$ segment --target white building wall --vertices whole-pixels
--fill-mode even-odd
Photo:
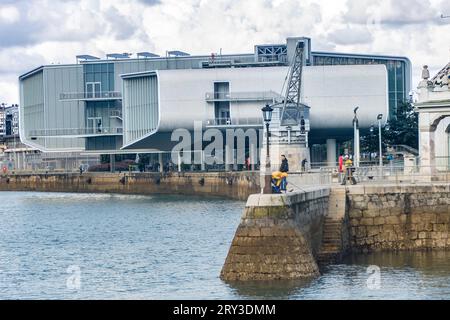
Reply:
[[[306,67],[304,75],[304,102],[311,107],[311,129],[352,128],[353,111],[356,106],[360,106],[359,115],[361,127],[368,128],[375,122],[378,114],[388,114],[388,97],[387,72],[384,65],[366,65],[362,66],[334,66]],[[158,75],[160,90],[160,108],[161,114],[160,131],[171,131],[175,128],[185,128],[192,131],[194,121],[204,121],[214,118],[214,104],[205,101],[205,94],[214,91],[214,82],[230,82],[230,94],[241,92],[256,92],[273,91],[280,94],[288,71],[288,67],[272,67],[268,68],[244,68],[158,71]],[[249,103],[231,103],[231,116],[242,117],[261,117],[262,102],[253,102]]]

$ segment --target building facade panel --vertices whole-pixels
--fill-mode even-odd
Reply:
[[[135,77],[127,78],[123,79],[123,105],[124,127],[124,145],[128,145],[156,131],[159,125],[159,99],[157,75],[156,73],[153,73]]]
[[[82,83],[82,68],[79,66],[57,66],[44,69],[45,87],[44,86],[45,106],[45,130],[76,129],[85,127],[85,106],[83,101],[62,101],[59,95],[63,92],[79,92],[83,90]],[[45,149],[50,150],[68,149],[69,150],[80,150],[84,149],[84,139],[77,138],[55,137],[50,137],[45,139]]]
[[[20,122],[20,135],[23,141],[31,145],[34,144],[44,146],[45,142],[45,138],[39,138],[31,142],[30,133],[35,130],[40,130],[45,128],[44,115],[45,117],[44,106],[44,76],[43,70],[39,70],[26,78],[20,82],[20,87],[21,101],[19,106]]]
[[[288,67],[273,67],[265,68],[159,71],[161,121],[160,126],[160,131],[169,131],[179,127],[192,130],[194,121],[205,121],[216,118],[214,104],[205,101],[205,94],[214,90],[214,84],[218,82],[229,83],[230,109],[230,118],[244,121],[248,118],[261,118],[261,109],[265,102],[263,98],[251,102],[245,101],[250,95],[270,97],[269,93],[274,93],[274,98],[278,93],[278,100],[282,99],[281,88],[288,71]],[[311,109],[311,127],[330,130],[342,128],[352,128],[353,111],[356,106],[361,108],[360,125],[364,128],[368,128],[372,125],[378,114],[388,112],[386,67],[377,65],[352,67],[346,66],[306,67],[304,71],[304,101]],[[238,97],[233,102],[233,96]]]

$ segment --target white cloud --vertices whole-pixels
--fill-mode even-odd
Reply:
[[[0,20],[4,22],[6,24],[11,24],[17,22],[20,18],[20,14],[19,10],[16,7],[8,5],[6,6],[0,6]]]
[[[43,0],[0,0],[0,102],[18,103],[17,77],[22,73],[42,64],[74,62],[76,54],[91,54],[99,56],[114,52],[127,52],[150,51],[164,55],[167,50],[177,49],[196,54],[207,54],[221,50],[225,53],[252,52],[254,44],[265,43],[283,43],[288,36],[310,36],[313,41],[313,50],[323,50],[341,52],[372,53],[407,56],[412,60],[415,75],[414,82],[418,81],[422,64],[428,64],[434,73],[450,59],[449,48],[450,20],[439,19],[441,13],[450,14],[450,2],[446,0],[383,0],[375,2],[367,0],[274,0],[183,0],[63,0],[59,1]]]

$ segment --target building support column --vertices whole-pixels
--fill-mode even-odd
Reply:
[[[111,154],[110,157],[110,172],[113,173],[115,172],[115,154]]]
[[[226,143],[225,150],[225,171],[229,172],[233,171],[234,165],[234,150],[227,144]]]
[[[201,171],[205,171],[206,170],[205,157],[204,151],[202,149],[201,154]]]
[[[326,143],[327,147],[327,166],[330,167],[336,167],[337,161],[337,144],[336,139],[327,139]]]
[[[426,180],[431,179],[431,177],[435,172],[436,167],[435,152],[435,132],[431,130],[420,129],[420,148],[419,146],[420,154],[420,171]]]
[[[433,120],[430,113],[421,112],[423,113],[419,113],[419,140],[420,172],[423,178],[429,181],[436,172],[435,147],[435,129],[432,125]]]
[[[163,173],[163,155],[161,151],[160,153],[158,153],[159,170],[160,173]]]

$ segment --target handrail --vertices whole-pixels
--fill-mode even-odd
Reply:
[[[67,128],[49,129],[29,130],[29,137],[38,137],[59,136],[71,136],[94,135],[119,135],[123,133],[123,128],[119,127],[112,128],[108,128],[102,127],[104,128]]]
[[[419,151],[416,149],[406,145],[394,145],[389,147],[396,151],[393,152],[401,153],[402,151],[406,151],[411,154],[417,156],[419,155]]]
[[[122,94],[121,92],[113,91],[103,91],[99,92],[75,92],[61,93],[60,96],[60,100],[64,101],[65,100],[95,100],[116,99],[120,99],[122,98]]]
[[[279,94],[273,91],[266,91],[262,92],[209,92],[205,94],[206,101],[222,100],[231,101],[245,101],[243,100],[252,101],[258,100],[265,101],[281,98]]]
[[[210,119],[206,121],[206,126],[262,126],[263,122],[262,117],[260,118],[256,117],[254,118],[220,118]]]

